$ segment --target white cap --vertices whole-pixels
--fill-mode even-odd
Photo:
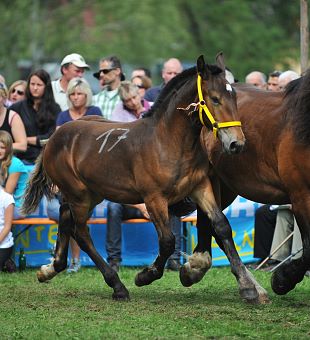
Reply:
[[[71,63],[78,67],[83,68],[90,68],[88,64],[86,64],[85,59],[80,55],[76,53],[72,53],[64,57],[64,58],[61,63],[61,66]]]

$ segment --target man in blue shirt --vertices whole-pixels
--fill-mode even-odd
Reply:
[[[144,98],[150,102],[154,102],[162,89],[170,80],[183,71],[183,67],[180,61],[176,58],[170,58],[165,62],[163,66],[162,73],[163,82],[160,86],[153,87],[147,90],[145,95]]]

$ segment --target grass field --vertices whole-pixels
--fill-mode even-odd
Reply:
[[[255,277],[267,290],[272,303],[266,305],[252,306],[240,300],[236,282],[228,267],[224,268],[212,268],[201,282],[190,288],[184,288],[179,281],[178,273],[166,271],[163,278],[149,286],[139,288],[134,285],[134,277],[138,269],[122,268],[120,274],[122,280],[130,291],[131,302],[116,302],[111,299],[112,290],[105,284],[99,271],[94,268],[83,268],[79,273],[72,275],[61,273],[49,283],[39,283],[36,279],[35,270],[12,274],[0,274],[0,339],[224,339],[238,339],[242,338],[259,339],[303,339],[310,338],[310,300],[310,278],[306,278],[291,292],[285,296],[276,296],[270,288],[270,273],[262,272],[255,272]]]

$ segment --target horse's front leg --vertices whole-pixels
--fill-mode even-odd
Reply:
[[[159,242],[159,253],[156,259],[153,264],[147,267],[137,274],[135,280],[135,285],[140,286],[147,285],[158,279],[162,277],[167,259],[173,254],[175,247],[175,237],[171,231],[170,226],[170,221],[168,213],[168,203],[163,199],[155,199],[145,199],[145,203],[151,219],[155,225],[158,236]]]
[[[306,272],[310,267],[310,207],[307,209],[305,202],[310,201],[304,198],[303,194],[299,191],[297,196],[297,200],[291,199],[293,210],[299,229],[300,229],[303,246],[302,256],[298,259],[286,262],[277,269],[273,274],[271,280],[271,285],[273,290],[276,294],[283,295],[294,289],[297,284],[302,281]],[[299,197],[303,197],[302,201],[299,200]]]
[[[193,255],[186,255],[187,262],[181,267],[180,272],[180,280],[183,286],[188,287],[192,285],[201,281],[204,276],[210,268],[212,264],[212,253],[211,249],[212,237],[212,231],[210,227],[211,223],[207,215],[197,206],[197,244],[193,252]]]
[[[45,282],[50,280],[60,272],[66,268],[67,264],[68,249],[71,230],[74,224],[68,203],[63,203],[60,207],[60,213],[56,246],[55,253],[55,257],[51,263],[46,265],[41,266],[40,270],[37,273],[37,277],[40,282]]]
[[[193,196],[201,208],[207,215],[214,231],[214,235],[219,244],[222,248],[231,264],[231,270],[237,280],[241,297],[247,301],[253,303],[264,303],[268,301],[267,293],[257,282],[251,273],[247,269],[242,262],[237,252],[232,236],[232,230],[226,217],[218,207],[215,200],[211,183],[209,181],[204,189],[205,190],[198,190],[192,194]]]

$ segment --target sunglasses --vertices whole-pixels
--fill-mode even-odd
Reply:
[[[109,69],[100,69],[99,71],[99,75],[102,71],[102,73],[107,74],[111,72],[113,70],[115,70],[115,68],[111,68]]]
[[[13,89],[11,93],[13,94],[16,93],[21,96],[25,94],[25,92],[15,89]]]

